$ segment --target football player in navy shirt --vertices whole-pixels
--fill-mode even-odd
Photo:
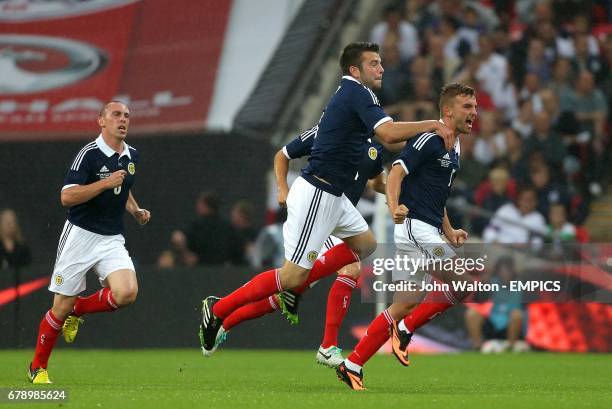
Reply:
[[[324,336],[316,356],[316,361],[320,364],[335,368],[343,361],[341,350],[338,346],[338,332],[350,303],[351,296],[361,272],[360,263],[353,263],[341,268],[329,292],[327,306]],[[316,283],[307,280],[300,288],[289,290],[242,307],[232,313],[224,320],[223,327],[226,332],[241,323],[281,309],[291,323],[298,323],[297,308],[301,294]],[[357,174],[344,193],[355,207],[367,185],[379,193],[385,194],[385,183],[382,159],[383,145],[370,139],[363,147]],[[276,153],[274,160],[274,168],[278,189],[278,205],[285,207],[289,188],[287,181],[289,161],[309,155],[317,135],[318,125],[299,135]],[[343,241],[331,235],[326,241],[320,252],[321,256],[328,250]],[[402,144],[397,144],[400,150]]]
[[[132,303],[136,300],[138,287],[134,265],[124,245],[123,230],[123,217],[126,209],[139,224],[143,225],[149,222],[151,215],[148,210],[140,208],[131,192],[138,169],[139,156],[136,150],[125,143],[130,121],[129,107],[120,102],[113,101],[106,104],[99,114],[98,121],[101,131],[97,139],[83,147],[76,155],[66,175],[61,194],[61,204],[68,208],[67,220],[61,235],[49,290],[55,293],[52,307],[45,315],[40,324],[34,357],[28,372],[28,378],[33,383],[50,383],[47,370],[47,363],[58,336],[61,331],[66,342],[73,342],[84,314],[112,311]],[[77,296],[85,289],[87,272],[91,269],[95,272],[103,288],[90,296],[82,297]]]
[[[405,255],[414,260],[424,259],[427,266],[433,261],[454,259],[455,254],[451,246],[460,247],[468,237],[463,229],[454,229],[448,219],[445,207],[452,183],[460,165],[460,135],[470,133],[477,114],[475,92],[471,87],[457,83],[445,85],[441,91],[439,105],[441,119],[455,134],[457,138],[453,147],[449,152],[434,132],[425,132],[408,141],[400,156],[394,163],[387,181],[387,201],[390,213],[395,223],[394,241],[399,255]],[[456,292],[451,285],[449,291],[439,291],[434,302],[423,303],[414,309],[426,294],[418,288],[431,277],[422,268],[415,271],[400,270],[397,266],[393,277],[394,281],[412,282],[417,291],[401,294],[391,306],[374,319],[353,352],[337,369],[337,376],[350,387],[357,390],[363,389],[363,366],[371,357],[389,338],[391,333],[394,354],[403,365],[409,365],[407,348],[413,331],[468,295]],[[446,283],[456,280],[470,280],[462,274],[455,275],[453,271],[439,272],[434,268],[430,271],[437,274]],[[439,235],[444,234],[448,242]]]
[[[278,292],[299,287],[308,279],[318,279],[334,273],[342,267],[369,256],[376,249],[376,241],[366,222],[345,194],[356,175],[363,147],[369,138],[376,137],[383,143],[391,144],[403,142],[422,132],[435,131],[443,138],[448,149],[454,145],[454,134],[446,125],[438,121],[406,122],[395,122],[383,111],[373,91],[381,88],[383,71],[378,45],[371,43],[352,43],[345,47],[340,58],[340,64],[343,74],[339,87],[330,100],[319,122],[318,135],[314,142],[308,165],[292,186],[287,197],[288,218],[283,227],[285,262],[282,267],[261,273],[229,295],[220,299],[212,296],[203,300],[200,337],[203,354],[208,357],[214,352],[223,334],[223,320],[240,307],[266,298]],[[326,252],[325,260],[318,260],[319,251],[331,233],[344,241]]]

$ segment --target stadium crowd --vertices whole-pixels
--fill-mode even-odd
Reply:
[[[407,0],[393,3],[385,9],[382,20],[372,28],[370,39],[381,44],[381,54],[385,70],[380,99],[386,110],[398,120],[412,121],[438,117],[437,93],[443,83],[457,81],[469,84],[478,91],[479,118],[472,134],[462,137],[462,167],[454,184],[454,195],[487,211],[471,217],[472,234],[482,235],[489,223],[488,219],[509,202],[515,202],[523,188],[535,189],[535,211],[542,216],[541,233],[552,241],[556,228],[548,228],[545,223],[582,225],[588,215],[589,203],[603,192],[607,184],[607,163],[609,156],[609,107],[612,94],[612,42],[609,5],[604,2],[564,2],[525,0],[509,1],[437,1]],[[571,236],[584,240],[589,235],[579,227]],[[522,212],[504,212],[520,222]],[[455,212],[451,217],[461,224],[461,217]]]

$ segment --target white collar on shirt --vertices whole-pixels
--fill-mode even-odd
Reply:
[[[107,145],[103,138],[101,134],[96,138],[96,140],[95,141],[99,149],[108,157],[110,157],[116,153],[112,148]],[[131,155],[129,151],[129,147],[124,141],[123,144],[123,150],[119,157],[126,156],[131,159]]]

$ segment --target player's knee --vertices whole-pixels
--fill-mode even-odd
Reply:
[[[358,262],[350,264],[344,267],[338,271],[338,274],[350,277],[355,280],[357,280],[360,276],[361,271],[361,267],[359,262]]]
[[[53,303],[51,310],[53,314],[58,320],[62,321],[73,311],[74,305],[76,301],[76,297],[70,297],[62,296],[60,297],[56,296]]]
[[[137,287],[132,287],[117,289],[112,290],[113,298],[118,306],[122,306],[121,307],[129,305],[135,302],[137,297],[138,291]]]
[[[372,254],[376,249],[377,247],[377,243],[373,235],[371,235],[363,242],[363,247],[360,251],[360,257],[362,260],[366,258]]]
[[[293,288],[298,287],[302,285],[306,282],[307,279],[309,274],[309,270],[301,270],[295,272],[289,276],[288,275],[287,284],[282,287],[287,288]]]
[[[290,289],[298,287],[305,283],[308,277],[310,270],[303,268],[299,266],[286,263],[281,269],[279,273],[281,284],[283,289]]]

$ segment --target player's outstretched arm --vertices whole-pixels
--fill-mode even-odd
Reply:
[[[409,209],[404,205],[399,205],[399,200],[401,185],[402,181],[406,175],[406,173],[402,166],[398,164],[392,167],[388,176],[386,186],[387,202],[389,210],[395,224],[402,224],[408,214]]]
[[[462,229],[455,229],[453,228],[447,215],[446,209],[445,207],[444,213],[442,229],[445,236],[454,246],[458,247],[464,244],[468,237],[468,233]]]
[[[383,171],[376,176],[370,179],[369,179],[367,183],[370,188],[377,192],[382,194],[386,194],[385,172]]]
[[[374,131],[379,140],[385,144],[395,144],[406,141],[419,134],[425,132],[435,132],[444,140],[446,149],[450,151],[455,145],[455,133],[443,123],[436,120],[427,120],[429,121],[407,122],[401,122],[387,121],[376,127]]]
[[[276,154],[274,158],[274,172],[278,189],[277,198],[279,205],[286,208],[286,201],[289,190],[287,179],[288,172],[290,159],[286,156],[283,150],[281,148]]]
[[[140,225],[145,225],[150,221],[151,215],[149,211],[145,209],[140,208],[137,203],[131,191],[130,190],[126,204],[126,209],[134,218]]]
[[[72,207],[87,202],[104,191],[109,189],[113,189],[122,185],[124,179],[127,173],[125,170],[120,170],[112,173],[109,177],[87,185],[77,185],[66,188],[61,191],[61,204],[65,207]]]

